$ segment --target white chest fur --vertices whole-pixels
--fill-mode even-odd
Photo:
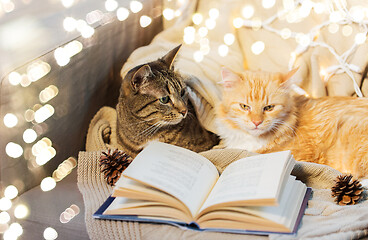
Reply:
[[[223,124],[221,121],[217,120],[216,124],[217,126],[218,133],[220,137],[224,142],[227,148],[233,148],[244,149],[248,151],[252,151],[254,152],[266,146],[268,142],[266,139],[259,138],[246,133],[240,130],[236,129],[229,128],[228,126]]]

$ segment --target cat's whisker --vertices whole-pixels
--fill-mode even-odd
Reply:
[[[138,134],[137,133],[137,137],[144,136],[149,136],[154,129],[156,129],[157,125],[161,125],[160,124],[161,121],[160,121],[156,123],[147,128]]]
[[[163,125],[163,124],[160,120],[159,124],[160,123],[152,133],[151,135],[154,135]]]
[[[137,126],[141,124],[145,124],[151,121],[158,119],[160,117],[156,117],[148,120],[140,119],[142,120],[135,120],[138,122],[128,123],[124,123],[125,126],[135,126],[133,125]]]

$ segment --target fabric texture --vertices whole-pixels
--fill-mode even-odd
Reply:
[[[91,122],[87,136],[86,152],[80,152],[78,162],[78,187],[83,196],[85,207],[85,218],[87,231],[91,239],[209,239],[267,239],[267,236],[260,236],[204,232],[197,232],[190,230],[184,230],[177,227],[167,225],[145,224],[135,222],[100,220],[93,219],[92,215],[112,192],[112,187],[107,184],[100,172],[98,160],[102,152],[109,148],[119,148],[114,139],[116,130],[116,114],[115,109],[108,107],[103,107],[95,116]],[[269,239],[357,239],[364,236],[368,236],[368,201],[365,200],[356,205],[350,206],[338,206],[332,197],[330,189],[333,185],[336,177],[342,173],[327,166],[304,162],[298,162],[291,173],[314,190],[298,232],[296,236],[284,235],[270,235]],[[214,163],[220,172],[229,164],[238,159],[254,154],[244,150],[234,149],[215,149],[200,153]],[[106,140],[110,140],[110,144],[105,144]],[[365,199],[367,198],[365,191]]]

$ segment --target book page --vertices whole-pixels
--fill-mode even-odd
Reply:
[[[140,181],[172,195],[184,203],[189,209],[193,216],[198,210],[202,204],[218,178],[219,174],[216,168],[209,160],[198,154],[187,149],[159,142],[151,142],[137,156],[125,171],[123,172],[123,176]],[[119,185],[119,180],[116,184],[117,188]]]
[[[279,152],[267,154],[263,154],[245,158],[232,163],[223,172],[208,198],[201,209],[201,211],[205,208],[218,204],[229,202],[249,200],[260,199],[273,199],[277,200],[279,194],[280,188],[283,184],[284,176],[290,174],[293,164],[289,165],[290,157],[291,159],[290,151]],[[285,173],[285,168],[288,167],[287,173]]]

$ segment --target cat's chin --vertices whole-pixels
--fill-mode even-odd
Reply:
[[[264,134],[266,131],[263,129],[256,128],[252,129],[247,129],[247,132],[251,135],[257,137]]]
[[[168,125],[166,126],[171,125],[175,125],[180,123],[184,118],[177,118],[179,119],[175,119],[168,121],[163,121],[164,125]]]

